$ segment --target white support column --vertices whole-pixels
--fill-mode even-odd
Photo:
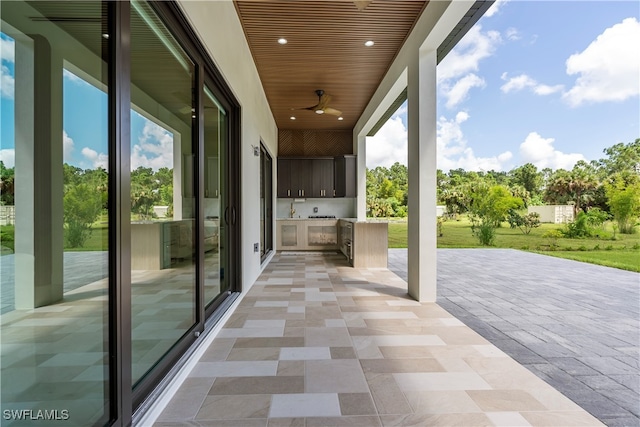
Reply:
[[[34,36],[31,40],[24,37],[16,39],[15,127],[16,131],[16,187],[15,198],[16,210],[15,243],[15,308],[20,309],[30,309],[51,304],[62,299],[63,295],[63,192],[62,89],[63,69],[62,60],[42,36]]]
[[[357,143],[357,196],[356,203],[357,219],[361,221],[366,220],[366,136],[357,136]]]
[[[419,49],[411,59],[408,69],[408,205],[409,212],[408,221],[408,288],[410,296],[421,302],[435,302],[437,287],[436,255],[437,241],[436,205],[437,127],[436,98],[436,70],[437,62],[436,51]]]

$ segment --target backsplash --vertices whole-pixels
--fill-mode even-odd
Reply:
[[[293,217],[307,218],[312,215],[333,215],[337,218],[351,218],[356,216],[356,198],[335,198],[333,199],[311,198],[305,199],[298,199],[303,201],[296,202],[295,199],[277,199],[276,214],[276,218],[280,219],[285,218],[290,218],[291,203],[296,212]],[[318,212],[314,212],[314,207],[318,208]]]

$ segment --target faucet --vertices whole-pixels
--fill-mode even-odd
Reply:
[[[290,218],[293,218],[295,213],[296,213],[296,212],[293,206],[293,203],[291,203],[290,214]]]

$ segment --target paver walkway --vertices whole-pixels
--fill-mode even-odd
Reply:
[[[408,426],[585,426],[602,425],[596,419],[434,303],[419,303],[408,298],[406,282],[387,269],[354,269],[347,265],[343,256],[335,254],[318,255],[278,253],[242,300],[155,423],[155,427],[200,426],[253,427]]]
[[[640,419],[640,274],[611,268],[509,249],[439,249],[438,254],[438,304],[502,350],[609,426],[639,426]],[[406,249],[390,249],[388,268],[406,280],[407,263]]]

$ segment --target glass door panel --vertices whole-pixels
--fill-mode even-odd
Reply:
[[[196,284],[195,169],[193,138],[195,113],[194,86],[195,67],[191,60],[147,3],[135,0],[131,4],[131,193],[131,240],[132,368],[134,385],[142,379],[184,335],[196,322]]]
[[[0,285],[1,289],[0,334],[1,402],[3,426],[45,425],[50,426],[106,425],[109,419],[109,302],[108,179],[108,65],[109,61],[107,4],[99,2],[47,2],[3,1],[0,5],[2,74],[0,162]]]
[[[226,227],[224,215],[226,210],[226,195],[225,176],[226,161],[225,161],[228,130],[226,111],[220,106],[212,92],[205,86],[204,107],[204,179],[205,183],[204,200],[204,261],[204,288],[205,306],[210,305],[215,299],[229,288],[228,282],[225,278],[228,245],[225,244],[226,232]]]

